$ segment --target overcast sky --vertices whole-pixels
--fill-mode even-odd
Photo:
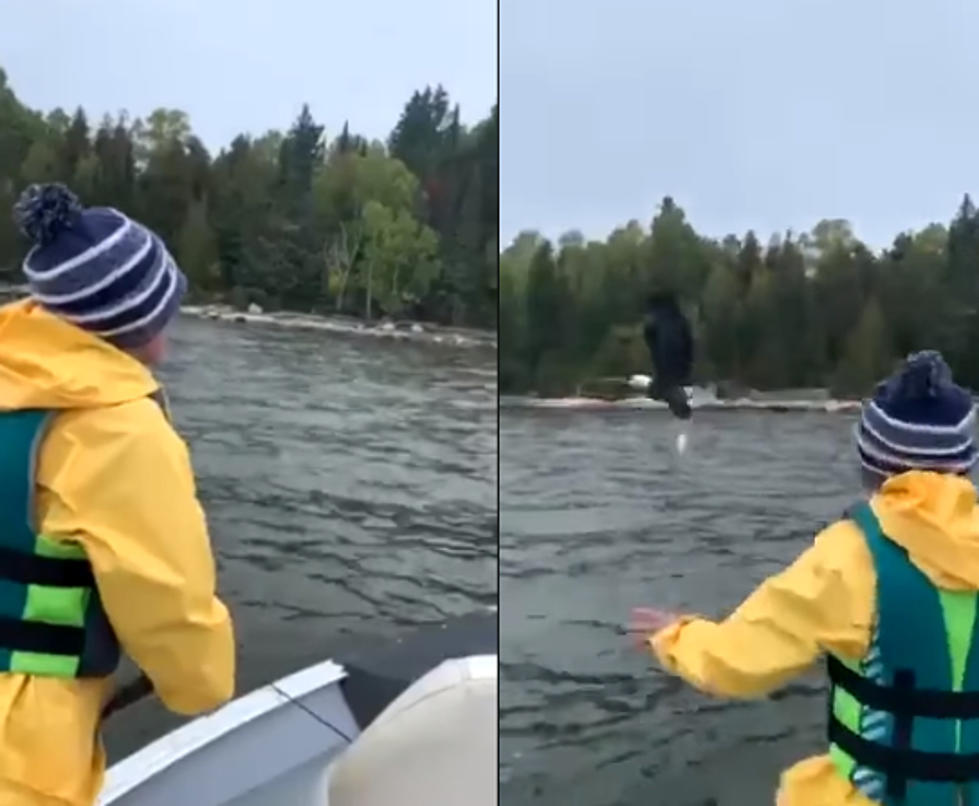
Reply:
[[[552,237],[576,227],[590,237],[603,237],[632,218],[649,223],[662,196],[672,193],[699,231],[718,236],[754,228],[766,239],[773,231],[808,229],[821,218],[848,217],[859,235],[875,246],[889,245],[897,231],[951,218],[965,190],[979,194],[979,2],[962,0],[501,0],[501,242],[506,245],[520,229],[538,229]]]
[[[33,2],[0,0],[0,64],[21,101],[45,111],[59,105],[69,111],[81,104],[96,122],[104,112],[124,109],[141,116],[162,105],[188,111],[194,130],[214,152],[240,132],[260,134],[271,128],[287,129],[305,100],[331,137],[336,135],[348,117],[353,131],[385,140],[412,92],[441,82],[461,106],[463,119],[471,124],[487,115],[497,96],[497,37],[495,0],[373,0],[366,2],[326,2],[319,0],[38,0]]]

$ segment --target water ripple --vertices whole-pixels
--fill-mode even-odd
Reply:
[[[414,343],[383,342],[322,332],[208,322],[183,318],[176,334],[172,364],[163,372],[178,427],[190,445],[215,548],[220,590],[233,611],[239,648],[239,692],[329,656],[339,640],[371,643],[404,629],[497,602],[497,462],[495,353],[477,350],[457,351]],[[174,724],[156,705],[139,705],[108,727],[107,744],[112,757],[128,752]]]
[[[649,806],[750,806],[771,802],[780,768],[822,747],[825,687],[818,671],[763,702],[712,701],[658,670],[647,657],[632,650],[622,628],[633,605],[651,605],[724,615],[761,579],[782,567],[802,550],[818,528],[837,517],[856,493],[856,471],[849,440],[851,421],[844,416],[718,412],[698,415],[691,427],[688,452],[681,460],[673,454],[675,424],[659,412],[597,412],[505,410],[501,419],[501,801],[511,806]]]

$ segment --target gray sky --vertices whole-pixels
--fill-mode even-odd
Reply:
[[[194,130],[214,152],[242,131],[258,135],[271,128],[287,129],[306,100],[329,136],[337,135],[347,117],[353,130],[373,138],[386,139],[412,91],[441,82],[461,106],[463,119],[471,124],[487,115],[496,98],[496,0],[363,0],[352,2],[313,0],[0,0],[0,61],[16,94],[29,106],[47,110],[59,105],[70,111],[81,103],[93,121],[124,108],[141,117],[160,105],[187,110]]]
[[[875,246],[889,245],[897,231],[950,219],[966,190],[979,197],[979,5],[971,0],[535,0],[501,0],[501,243],[508,244],[520,229],[537,229],[552,237],[575,227],[589,237],[603,237],[633,217],[648,225],[662,196],[672,193],[699,232],[719,236],[755,228],[765,241],[773,231],[807,230],[821,218],[848,218],[859,235]]]

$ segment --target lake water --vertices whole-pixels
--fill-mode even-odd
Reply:
[[[220,592],[233,611],[238,647],[239,694],[331,655],[338,646],[357,647],[395,636],[410,628],[497,603],[497,454],[496,355],[492,350],[425,345],[270,326],[217,323],[183,317],[175,330],[172,359],[160,374],[168,389],[177,427],[190,446],[217,559]],[[135,749],[179,722],[151,700],[113,716],[106,728],[106,743],[112,760]]]
[[[779,771],[797,759],[822,750],[825,713],[824,686],[818,670],[762,703],[712,701],[658,670],[650,657],[633,649],[623,629],[633,606],[659,606],[723,616],[759,582],[793,560],[823,525],[837,518],[860,491],[851,439],[852,417],[842,415],[724,412],[695,414],[685,455],[675,455],[677,425],[663,413],[651,411],[588,412],[503,409],[501,413],[501,801],[510,806],[754,806],[773,802]]]

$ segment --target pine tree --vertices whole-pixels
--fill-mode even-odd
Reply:
[[[73,176],[80,162],[88,157],[92,149],[87,118],[83,109],[79,106],[75,112],[64,138],[62,158],[69,176]]]

